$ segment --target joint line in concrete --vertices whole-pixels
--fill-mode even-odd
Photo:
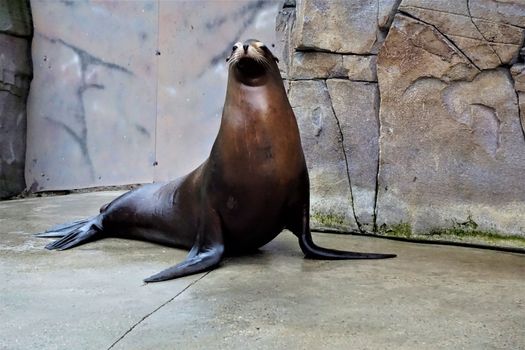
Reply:
[[[191,287],[208,275],[211,271],[209,271],[205,273],[200,277],[192,282],[178,293],[174,296],[140,319],[139,321],[134,324],[123,334],[114,342],[109,346],[107,350],[111,349],[119,342],[125,337],[136,327],[152,315],[165,306],[175,299]]]

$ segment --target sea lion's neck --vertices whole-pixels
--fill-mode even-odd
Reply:
[[[235,124],[239,122],[245,123],[247,118],[260,121],[272,119],[280,117],[280,113],[272,113],[271,110],[275,105],[284,106],[289,105],[281,78],[271,75],[263,77],[255,84],[246,84],[240,81],[230,72],[228,80],[227,90],[222,119],[222,123]]]

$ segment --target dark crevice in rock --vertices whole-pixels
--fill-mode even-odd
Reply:
[[[525,141],[525,131],[524,118],[522,117],[522,113],[520,103],[520,92],[514,89],[516,97],[518,113],[518,116],[521,128],[522,134]],[[509,73],[511,72],[507,70],[508,75],[512,82],[515,84],[513,76]]]
[[[325,81],[328,79],[326,78],[319,77],[317,78],[291,78],[287,79],[291,82],[298,81]],[[342,77],[333,77],[330,79],[344,79],[348,80],[348,77],[346,76]]]
[[[519,92],[517,91],[515,91],[517,100],[518,116],[520,123],[521,128],[524,139],[525,141],[525,130],[524,121],[522,117],[522,113],[520,105],[520,99]]]
[[[379,189],[379,181],[381,158],[381,141],[380,143],[381,135],[381,121],[380,117],[381,99],[381,91],[378,83],[377,85],[377,90],[378,92],[375,104],[377,112],[376,116],[377,120],[378,130],[378,136],[377,140],[378,144],[377,152],[378,150],[376,171],[375,184],[374,200],[373,209],[373,232],[378,232],[377,219],[377,209]]]
[[[282,8],[295,8],[296,6],[296,1],[294,0],[285,0],[282,6]]]
[[[347,77],[345,77],[345,80],[348,80],[354,82],[368,83],[373,84],[377,84],[377,80],[362,80],[354,79],[350,79]],[[340,77],[339,79],[341,79]]]
[[[336,55],[347,56],[358,56],[362,57],[377,56],[377,54],[373,53],[366,53],[362,54],[362,53],[340,52],[330,51],[330,50],[314,47],[306,47],[302,46],[295,49],[295,52],[310,53],[328,53]]]
[[[377,8],[378,12],[377,17],[377,21],[379,30],[384,33],[385,37],[388,33],[393,22],[395,15],[397,12],[402,1],[403,0],[396,0],[396,2],[392,8],[388,16],[388,21],[382,26],[379,25],[379,0],[377,2]]]
[[[335,76],[333,77],[332,77],[324,79],[322,80],[345,80],[355,82],[365,83],[372,84],[377,84],[377,81],[369,80],[365,80],[351,79],[346,76],[340,77]],[[314,79],[310,79],[308,80],[312,80]],[[320,80],[319,78],[318,80]]]
[[[462,16],[466,16],[462,13],[460,13],[445,11],[432,8],[428,8],[419,6],[409,5],[411,6],[403,6],[401,10],[400,8],[400,11],[403,11],[403,8],[411,8],[423,10],[433,12],[443,13],[446,14]]]
[[[498,58],[500,65],[503,64],[501,58],[496,51],[489,43],[489,42],[485,36],[481,31],[477,25],[472,17],[471,11],[470,8],[470,0],[467,0],[466,5],[467,3],[467,8],[469,16],[471,22],[474,26],[485,42],[488,47],[490,47],[490,48],[496,57]]]
[[[340,123],[335,110],[333,106],[332,98],[325,79],[324,84],[328,95],[330,107],[335,119],[340,136],[341,140],[341,147],[344,158],[345,163],[348,182],[351,204],[353,217],[360,232],[364,232],[362,226],[357,217],[355,209],[354,196],[353,197],[352,183],[351,179],[350,172],[348,157],[346,153],[345,146],[344,137]]]
[[[522,116],[522,113],[520,103],[520,91],[516,90],[516,88],[514,90],[516,95],[517,101],[518,112],[518,116],[520,123],[521,128],[524,139],[525,139],[525,124],[524,126],[525,119],[524,121],[525,116]],[[518,55],[515,60],[516,62],[514,63],[524,63],[525,61],[525,34],[521,45],[522,47],[520,51],[519,51]],[[515,87],[516,87],[515,82],[514,78],[510,71],[510,66],[507,71],[509,76]]]
[[[475,64],[472,60],[463,50],[459,48],[457,44],[435,26],[432,24],[422,20],[416,17],[409,13],[399,9],[399,13],[407,17],[420,22],[429,26],[436,30],[439,34],[440,34],[449,42],[453,45],[455,49],[463,55],[477,70],[482,71],[482,69]]]

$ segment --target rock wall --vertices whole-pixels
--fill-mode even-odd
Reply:
[[[372,0],[346,1],[311,0],[286,3],[278,16],[277,27],[284,60],[282,71],[288,82],[290,99],[299,123],[312,182],[312,222],[316,228],[370,231],[389,233],[400,227],[409,232],[432,234],[455,228],[474,228],[479,231],[525,236],[525,135],[523,126],[525,107],[525,67],[520,53],[525,35],[525,2],[517,0],[500,1],[490,0]]]
[[[32,30],[31,15],[28,2],[17,0],[0,1],[0,199],[15,195],[25,190],[24,170],[26,145],[26,103],[32,72],[30,49]]]

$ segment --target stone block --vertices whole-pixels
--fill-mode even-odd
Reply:
[[[376,69],[377,61],[377,56],[373,55],[364,56],[356,55],[344,55],[342,65],[346,75],[350,80],[377,82],[377,73]]]
[[[324,81],[314,80],[310,81],[292,81],[289,94],[290,101],[298,122],[303,147],[310,176],[311,216],[312,228],[328,228],[346,231],[357,228],[352,208],[352,201],[346,162],[344,154],[340,128],[332,108],[328,89]]]
[[[286,7],[286,3],[284,4],[282,9],[279,10],[276,20],[275,28],[276,36],[276,44],[275,53],[279,58],[280,60],[278,64],[283,77],[287,78],[290,65],[291,65],[292,57],[294,50],[294,46],[292,40],[292,31],[295,21],[295,16],[296,12],[295,5],[295,0],[292,6]]]
[[[327,83],[332,105],[343,135],[343,144],[348,164],[348,169],[351,185],[354,208],[356,219],[362,229],[369,231],[373,230],[374,219],[376,182],[378,168],[379,140],[379,126],[378,122],[379,106],[379,97],[377,84],[336,79],[328,79]]]
[[[504,68],[480,72],[465,58],[463,54],[432,26],[403,16],[397,16],[378,58],[378,78],[381,94],[380,125],[380,163],[377,204],[377,224],[390,226],[401,224],[409,225],[414,232],[429,233],[436,229],[451,228],[462,222],[474,222],[478,230],[511,234],[525,235],[525,219],[521,214],[525,209],[525,140],[518,113],[516,94],[508,71]]]
[[[296,48],[301,49],[311,49],[341,53],[367,54],[372,52],[376,43],[378,27],[377,23],[378,19],[378,0],[340,1],[318,0],[297,2],[297,18],[294,31]]]
[[[480,69],[492,69],[511,62],[517,56],[522,44],[525,31],[522,27],[515,26],[505,21],[505,13],[498,14],[494,11],[483,10],[475,4],[487,3],[491,1],[480,1],[464,3],[460,2],[454,6],[445,7],[441,1],[417,3],[412,1],[403,1],[399,8],[399,10],[433,26],[460,50]],[[523,11],[521,6],[516,6],[518,12]],[[508,11],[508,6],[503,6]],[[474,9],[480,10],[474,13]]]
[[[292,63],[289,75],[290,79],[311,79],[328,78],[343,77],[346,75],[343,69],[343,55],[323,52],[308,52],[296,51],[293,55]]]
[[[494,22],[504,23],[519,27],[525,27],[525,2],[522,0],[507,0],[503,1],[493,0],[486,0],[482,1],[469,1],[470,11],[473,17],[480,18]]]

